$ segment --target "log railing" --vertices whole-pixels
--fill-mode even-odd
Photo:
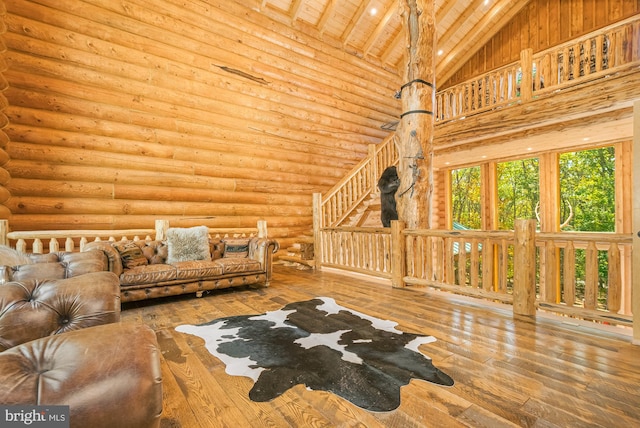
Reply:
[[[316,260],[322,260],[323,267],[332,267],[359,273],[369,274],[389,279],[391,275],[391,243],[389,229],[381,228],[323,228],[317,239],[320,243],[321,257],[316,254]]]
[[[640,16],[635,16],[555,47],[533,54],[531,49],[521,52],[520,60],[483,74],[436,93],[436,121],[441,122],[453,120],[512,104],[525,102],[533,98],[552,94],[563,89],[607,76],[623,68],[640,64]]]
[[[532,254],[520,259],[516,259],[517,245],[514,231],[440,230],[414,230],[404,229],[401,222],[392,222],[392,228],[322,228],[316,237],[320,241],[321,253],[316,255],[318,266],[335,268],[390,279],[394,286],[401,287],[409,285],[428,286],[455,293],[516,305],[514,291],[524,278],[533,278],[526,293],[536,297],[531,302],[539,309],[578,318],[628,326],[632,324],[630,305],[631,290],[630,279],[632,234],[562,232],[558,233],[531,233],[523,245],[532,247]],[[599,266],[607,273],[603,276],[599,274]],[[575,272],[585,272],[581,277]]]
[[[166,232],[170,225],[168,220],[157,219],[153,229],[93,230],[66,230],[32,231],[9,231],[9,220],[0,220],[0,245],[6,245],[25,253],[38,253],[62,251],[82,251],[87,242],[96,241],[101,241],[146,240],[161,240],[165,238]],[[247,237],[252,236],[267,237],[267,228],[266,221],[259,220],[256,228],[209,228],[210,237]]]

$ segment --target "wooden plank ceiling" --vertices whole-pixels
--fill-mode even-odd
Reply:
[[[386,67],[397,69],[402,65],[403,47],[403,35],[399,13],[399,0],[244,0],[257,10],[275,19],[290,21],[292,26],[305,27],[318,32],[323,39],[334,41],[350,52],[375,61]],[[436,78],[438,82],[444,82],[482,46],[528,3],[528,0],[435,0],[438,52],[436,68]]]

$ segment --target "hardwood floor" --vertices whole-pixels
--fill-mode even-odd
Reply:
[[[539,316],[535,319],[514,318],[509,307],[420,288],[392,289],[386,282],[328,271],[317,272],[275,265],[272,286],[260,289],[241,288],[220,290],[200,298],[190,295],[123,305],[122,321],[146,323],[156,331],[162,354],[164,397],[163,427],[462,427],[625,427],[640,426],[640,347],[631,345],[629,337],[613,329],[601,330],[563,318]],[[223,364],[205,349],[203,339],[174,331],[179,324],[199,324],[222,316],[256,314],[278,309],[289,303],[320,296],[332,297],[341,305],[381,318],[396,321],[402,331],[437,337],[436,342],[420,346],[420,350],[433,359],[434,365],[453,377],[456,383],[452,388],[415,380],[401,389],[401,407],[385,414],[368,412],[330,393],[308,390],[299,384],[271,402],[253,403],[247,395],[252,385],[251,379],[227,375]]]

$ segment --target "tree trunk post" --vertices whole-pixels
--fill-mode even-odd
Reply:
[[[536,257],[535,236],[536,224],[535,220],[527,220],[517,219],[515,225],[514,263],[513,307],[514,315],[534,316],[536,312],[535,302],[536,292],[535,284],[536,272]]]
[[[640,345],[640,101],[635,101],[633,108],[633,174],[633,193],[632,197],[633,225],[632,268],[632,292],[633,332],[632,344]]]
[[[323,221],[322,220],[322,193],[314,193],[312,201],[313,203],[313,227],[314,249],[314,267],[316,270],[320,270],[322,266],[323,249],[322,234]]]
[[[396,195],[399,219],[406,223],[408,229],[431,229],[431,221],[433,186],[433,138],[435,95],[435,46],[436,42],[435,15],[435,5],[433,0],[400,0],[400,14],[403,25],[406,41],[405,61],[403,77],[405,82],[399,91],[402,101],[402,112],[398,132],[400,140],[399,149],[399,174],[401,185]]]

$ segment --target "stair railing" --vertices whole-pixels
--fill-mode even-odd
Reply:
[[[368,155],[359,164],[328,192],[322,197],[317,208],[319,219],[319,227],[338,227],[345,221],[364,199],[377,190],[377,181],[380,174],[387,166],[395,164],[398,159],[398,151],[395,142],[396,133],[390,135],[379,144],[370,144]]]

